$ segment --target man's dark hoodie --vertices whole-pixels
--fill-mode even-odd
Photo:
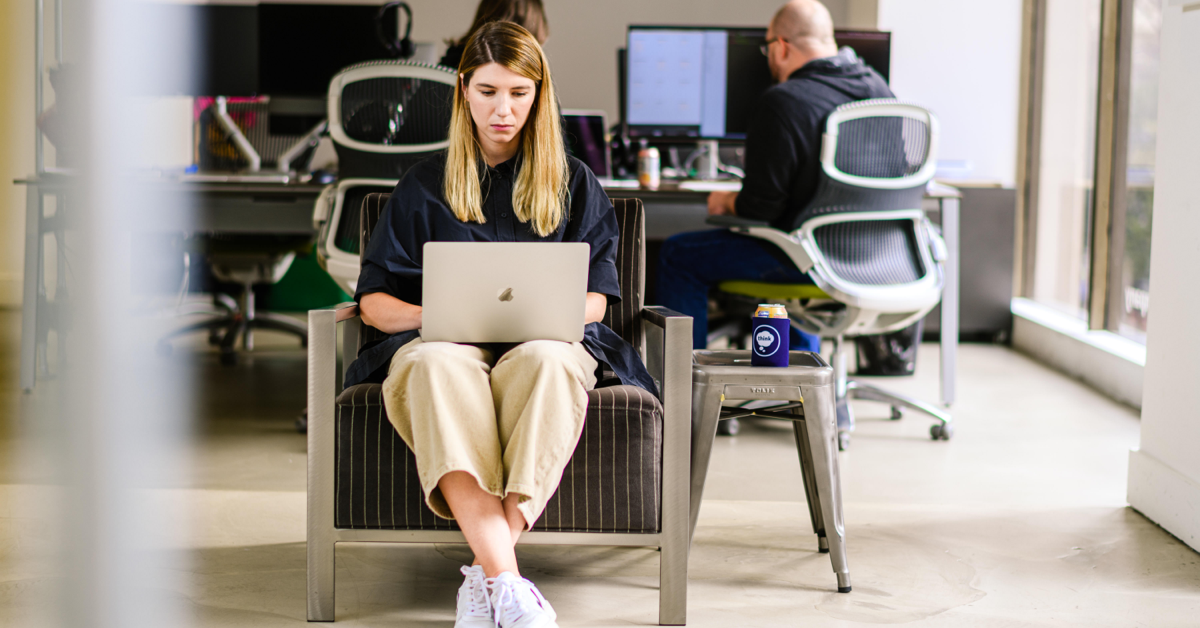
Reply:
[[[820,165],[821,142],[827,117],[837,107],[849,102],[873,98],[890,98],[894,95],[880,75],[861,61],[849,48],[843,48],[837,56],[813,60],[794,72],[787,80],[766,90],[757,104],[756,112],[748,130],[745,154],[745,179],[736,203],[736,214],[746,218],[768,221],[777,228],[789,231],[795,228],[793,221],[811,200],[816,190]]]

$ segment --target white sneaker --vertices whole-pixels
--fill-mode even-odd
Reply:
[[[491,598],[483,568],[477,565],[468,567],[459,568],[465,579],[458,592],[455,628],[495,628],[495,621],[492,607]]]
[[[502,572],[495,578],[489,579],[488,586],[491,591],[491,600],[497,626],[501,628],[558,628],[555,611],[533,583],[510,572]]]

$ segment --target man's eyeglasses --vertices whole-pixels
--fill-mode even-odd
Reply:
[[[772,43],[779,40],[783,40],[785,38],[777,36],[777,37],[765,40],[760,44],[759,49],[763,56],[769,56],[769,50]]]

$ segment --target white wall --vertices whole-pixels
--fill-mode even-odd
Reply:
[[[1161,48],[1155,197],[1150,281],[1154,291],[1155,313],[1149,323],[1140,448],[1130,454],[1128,498],[1132,506],[1192,547],[1200,551],[1200,407],[1195,393],[1200,377],[1200,333],[1195,322],[1200,311],[1200,294],[1195,281],[1195,269],[1200,267],[1200,249],[1195,242],[1200,230],[1200,155],[1200,116],[1195,115],[1200,93],[1200,0],[1168,0],[1163,12]]]
[[[1022,0],[878,0],[878,29],[893,31],[891,84],[898,97],[918,102],[934,110],[941,122],[939,161],[966,162],[970,169],[946,170],[938,176],[977,181],[998,181],[1011,186],[1016,180]]]
[[[618,114],[616,50],[624,45],[627,26],[633,24],[729,25],[765,27],[783,0],[566,0],[544,0],[551,33],[545,46],[563,106],[571,108],[603,109],[614,122]],[[436,41],[459,36],[468,28],[476,5],[474,0],[451,2],[443,0],[408,0],[414,11],[414,39],[420,41]],[[825,0],[837,26],[847,24],[849,5],[863,0]]]

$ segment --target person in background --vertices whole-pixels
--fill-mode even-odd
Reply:
[[[512,22],[521,26],[533,34],[539,45],[544,44],[549,35],[548,24],[541,0],[481,0],[472,23],[466,34],[456,40],[447,40],[448,48],[438,65],[454,68],[458,68],[467,41],[474,32],[486,23],[500,21]]]
[[[772,226],[790,232],[796,228],[794,220],[814,196],[818,179],[822,135],[827,116],[840,105],[857,100],[894,97],[883,78],[847,48],[839,51],[834,39],[834,27],[827,8],[816,0],[792,0],[778,10],[771,21],[762,50],[777,84],[763,92],[749,126],[745,149],[745,178],[740,192],[712,192],[708,198],[709,215],[734,215],[769,222]],[[780,249],[769,242],[721,229],[675,235],[664,242],[660,257],[658,287],[661,304],[693,317],[694,348],[705,348],[707,341],[708,290],[725,280],[747,280],[780,283],[812,283],[806,274],[799,272]],[[819,350],[819,338],[792,328],[790,345],[793,350]]]

